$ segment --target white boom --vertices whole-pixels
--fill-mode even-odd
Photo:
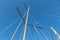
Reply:
[[[60,40],[60,36],[57,32],[52,26],[51,29],[55,34],[58,40],[59,39]]]
[[[24,24],[24,29],[23,40],[26,40],[26,32],[28,21],[28,16],[29,12],[29,8],[28,6],[26,17],[25,26]]]

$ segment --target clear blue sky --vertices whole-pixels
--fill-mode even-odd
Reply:
[[[20,17],[20,16],[16,8],[16,6],[19,6],[22,13],[24,16],[25,10],[25,9],[23,5],[25,3],[27,7],[30,5],[30,10],[29,17],[29,21],[27,21],[31,24],[33,24],[33,25],[38,23],[38,26],[41,26],[45,29],[42,30],[38,29],[36,33],[36,31],[34,31],[34,29],[28,26],[27,29],[27,35],[26,39],[29,40],[35,40],[35,36],[36,36],[36,40],[41,40],[41,39],[38,39],[41,38],[42,38],[42,39],[42,40],[43,40],[44,40],[45,40],[45,38],[43,39],[40,32],[43,32],[41,33],[49,39],[47,40],[51,40],[52,36],[52,32],[50,28],[50,26],[53,26],[60,35],[60,0],[0,0],[0,40],[10,40],[10,39],[14,32],[19,22],[19,20],[7,30],[2,33],[1,33],[7,26],[8,28],[8,24],[9,25],[13,22],[18,18]],[[22,40],[23,32],[24,23],[22,21],[22,23],[16,34],[14,38],[14,40],[18,40],[18,39]],[[55,35],[53,32],[54,40],[57,40]],[[21,18],[20,19],[21,21]],[[41,36],[41,37],[40,37],[40,36]]]

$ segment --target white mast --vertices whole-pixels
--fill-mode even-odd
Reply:
[[[51,29],[55,34],[58,40],[59,39],[60,40],[60,36],[57,32],[52,26]]]
[[[28,6],[26,17],[25,26],[24,24],[24,29],[23,40],[26,40],[26,32],[28,21],[28,16],[29,12],[29,8]]]

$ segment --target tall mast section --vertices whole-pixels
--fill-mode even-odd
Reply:
[[[28,22],[28,18],[29,10],[29,6],[27,10],[26,19],[24,29],[23,40],[26,40],[26,31]]]

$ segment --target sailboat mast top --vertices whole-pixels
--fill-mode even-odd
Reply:
[[[28,20],[29,8],[29,6],[27,10],[26,19],[24,29],[23,40],[26,40],[26,32]]]

